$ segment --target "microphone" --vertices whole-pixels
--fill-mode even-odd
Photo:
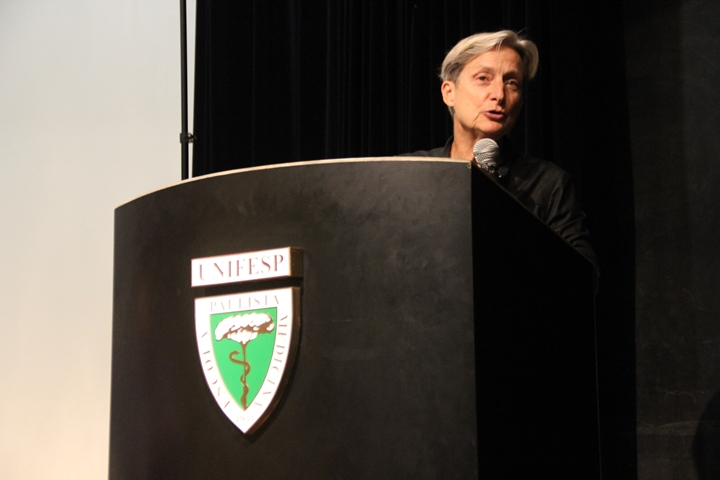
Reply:
[[[497,171],[499,152],[499,146],[495,141],[489,138],[483,138],[476,142],[473,148],[473,153],[474,159],[479,168],[483,170],[493,178],[497,179]]]

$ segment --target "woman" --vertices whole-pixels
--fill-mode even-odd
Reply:
[[[459,41],[446,56],[441,69],[441,94],[453,118],[453,134],[444,147],[416,152],[412,156],[444,157],[474,161],[473,148],[479,140],[489,138],[498,143],[500,149],[497,164],[497,182],[563,238],[595,264],[595,256],[589,241],[584,214],[576,202],[569,175],[554,164],[517,152],[505,138],[514,125],[523,104],[526,84],[535,76],[539,62],[538,50],[533,42],[519,37],[512,31],[505,30],[497,32],[476,34]]]

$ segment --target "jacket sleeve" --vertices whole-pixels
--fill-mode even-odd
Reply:
[[[544,222],[557,233],[597,267],[596,255],[590,243],[590,237],[586,222],[586,217],[576,200],[574,189],[568,174],[564,172],[558,178],[550,193],[547,204],[547,209],[544,215]]]

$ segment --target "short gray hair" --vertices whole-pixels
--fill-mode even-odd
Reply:
[[[465,65],[476,56],[496,48],[503,46],[511,48],[519,54],[523,65],[523,82],[531,81],[537,72],[539,60],[539,55],[537,47],[532,41],[519,37],[515,32],[508,30],[503,30],[498,32],[480,33],[461,39],[450,51],[446,56],[442,64],[440,78],[444,81],[457,82],[459,76]]]

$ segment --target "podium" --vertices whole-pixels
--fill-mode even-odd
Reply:
[[[592,265],[506,192],[466,161],[405,157],[295,163],[235,171],[190,180],[141,197],[116,208],[115,221],[112,380],[109,477],[113,479],[184,478],[324,479],[329,478],[600,478],[594,318],[594,273]],[[256,431],[244,435],[223,413],[204,378],[195,332],[195,299],[244,291],[295,286],[300,292],[301,323],[297,353],[285,389],[274,411]],[[191,259],[280,248],[294,247],[303,250],[303,276],[192,288]]]

